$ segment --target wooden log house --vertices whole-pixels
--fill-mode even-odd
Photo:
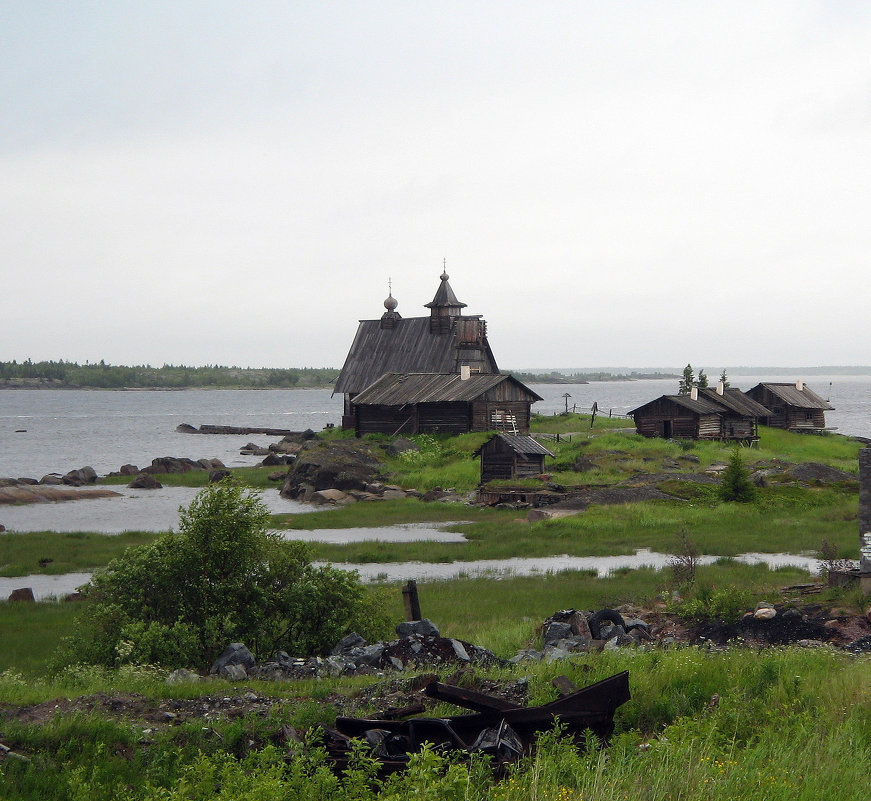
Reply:
[[[664,395],[629,412],[635,421],[637,433],[647,437],[706,439],[742,442],[750,445],[758,440],[758,420],[771,412],[737,389],[725,389],[719,385],[716,389],[693,389],[690,394],[678,395]]]
[[[471,374],[498,374],[499,370],[487,339],[487,326],[481,315],[465,315],[461,312],[467,305],[459,301],[450,286],[448,273],[442,272],[440,284],[432,301],[424,306],[430,310],[429,316],[403,318],[396,310],[398,304],[391,291],[384,304],[386,310],[380,319],[359,321],[358,329],[333,391],[344,394],[343,428],[355,428],[357,420],[354,405],[356,396],[387,373],[404,374],[419,373],[459,375],[464,368]]]
[[[508,434],[496,434],[473,454],[481,457],[481,484],[498,479],[513,479],[537,475],[545,471],[544,461],[546,456],[554,457],[553,453],[532,437]]]
[[[768,408],[771,412],[761,421],[766,425],[793,431],[816,433],[820,432],[826,428],[825,411],[835,409],[829,403],[799,380],[794,383],[776,383],[762,382],[746,392],[748,396]]]
[[[450,373],[387,373],[354,397],[353,406],[356,436],[374,433],[397,434],[441,433],[459,434],[474,431],[501,430],[524,434],[529,432],[532,403],[542,398],[512,376],[501,374],[476,374],[464,369],[460,374]]]

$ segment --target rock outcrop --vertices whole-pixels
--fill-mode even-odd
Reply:
[[[36,503],[112,497],[120,496],[120,493],[105,488],[77,489],[72,487],[37,485],[22,483],[17,483],[13,485],[0,486],[0,505],[5,504]]]
[[[313,492],[336,489],[346,492],[350,490],[365,491],[367,486],[377,482],[381,476],[381,464],[370,445],[356,440],[343,440],[330,442],[309,441],[301,450],[288,473],[281,491],[283,497],[302,500]]]
[[[224,464],[218,459],[204,459],[194,460],[184,457],[160,457],[152,460],[152,464],[142,469],[142,473],[158,474],[181,473],[197,470],[205,470],[209,471],[221,469],[226,469]]]

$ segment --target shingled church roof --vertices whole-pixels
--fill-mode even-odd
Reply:
[[[499,371],[486,337],[486,325],[479,315],[460,315],[459,310],[467,305],[457,299],[449,284],[447,274],[443,272],[439,287],[432,302],[425,306],[433,311],[429,316],[403,318],[395,311],[397,303],[391,295],[388,299],[391,303],[383,317],[375,320],[361,320],[342,369],[334,387],[334,392],[355,394],[360,392],[386,373],[459,373],[463,364],[469,365],[474,373],[493,374]],[[447,308],[451,313],[443,332],[433,330],[432,316]]]

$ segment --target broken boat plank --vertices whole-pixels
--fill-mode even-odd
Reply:
[[[481,712],[498,711],[518,708],[517,704],[507,700],[457,686],[449,685],[434,681],[427,685],[424,689],[425,694],[431,698],[452,703],[461,707]]]

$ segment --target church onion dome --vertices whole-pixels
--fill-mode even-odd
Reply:
[[[459,301],[448,283],[449,276],[444,270],[440,277],[441,282],[439,287],[432,302],[425,304],[425,307],[430,309],[441,308],[463,308],[468,305]]]
[[[394,328],[399,320],[401,320],[401,316],[396,310],[398,302],[392,295],[392,289],[383,304],[386,310],[381,318],[381,329],[390,329]]]

